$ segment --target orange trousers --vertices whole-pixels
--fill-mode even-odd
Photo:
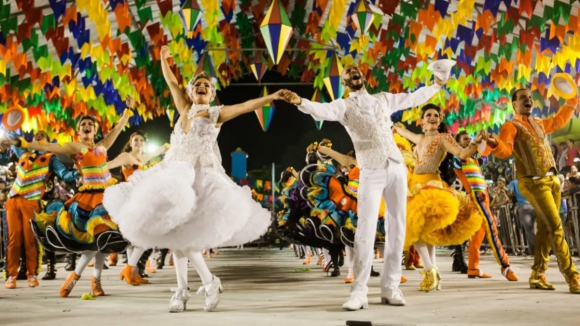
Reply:
[[[489,199],[487,192],[471,192],[471,199],[475,202],[478,209],[484,218],[482,227],[472,237],[469,245],[468,268],[470,270],[477,270],[480,259],[480,248],[484,238],[487,235],[488,242],[499,265],[504,268],[509,267],[509,259],[500,241],[497,226],[496,217],[491,211]]]
[[[419,255],[414,246],[411,246],[407,252],[405,252],[405,265],[408,266],[415,266],[420,265],[420,259]]]
[[[29,221],[34,219],[36,213],[40,212],[40,201],[28,200],[20,196],[16,196],[8,199],[5,206],[6,210],[7,228],[8,234],[6,254],[6,264],[7,276],[17,277],[18,271],[21,247],[24,244],[26,259],[27,274],[30,276],[37,275],[38,259],[39,261],[37,242],[35,238]]]

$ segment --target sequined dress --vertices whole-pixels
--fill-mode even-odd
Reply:
[[[128,181],[106,189],[104,204],[116,221],[119,216],[118,224],[124,235],[133,245],[149,248],[153,247],[177,249],[191,248],[195,250],[248,243],[258,238],[265,233],[271,222],[270,213],[253,200],[250,188],[237,186],[226,174],[221,164],[221,158],[216,154],[215,147],[220,129],[216,126],[222,106],[194,105],[189,112],[188,117],[191,121],[190,131],[185,133],[181,125],[181,118],[176,124],[170,140],[170,148],[166,153],[162,162],[145,171],[136,171],[129,177]],[[209,117],[194,117],[199,111],[207,111]]]
[[[415,152],[415,164],[413,173],[409,176],[409,186],[407,206],[407,228],[405,244],[406,249],[419,240],[433,245],[448,245],[461,244],[481,228],[482,217],[466,193],[451,189],[440,177],[438,169],[447,152],[443,143],[445,141],[454,145],[455,141],[450,134],[438,134],[429,145],[422,157]]]

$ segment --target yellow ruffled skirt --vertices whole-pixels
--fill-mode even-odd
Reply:
[[[407,203],[407,226],[405,244],[405,248],[408,248],[416,242],[421,241],[429,244],[443,246],[461,244],[467,240],[481,228],[482,222],[482,217],[466,193],[453,190],[444,182],[440,178],[439,174],[411,174],[409,178],[409,189]]]

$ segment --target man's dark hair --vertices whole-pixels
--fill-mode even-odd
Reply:
[[[456,142],[458,142],[458,144],[462,136],[467,134],[469,133],[465,130],[463,130],[459,132],[458,133],[455,137]]]
[[[566,142],[562,142],[558,145],[562,146],[566,146],[567,145]]]
[[[517,99],[517,93],[524,90],[528,90],[525,88],[522,88],[518,89],[512,93],[512,102],[515,102]]]
[[[573,144],[574,144],[574,140],[572,139],[567,140],[572,143]]]

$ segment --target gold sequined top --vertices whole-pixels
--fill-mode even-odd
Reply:
[[[418,147],[415,147],[414,153],[416,160],[416,164],[414,170],[415,174],[437,174],[439,166],[447,153],[444,142],[458,146],[452,136],[446,133],[442,133],[437,135],[427,147],[422,156],[418,153]]]

